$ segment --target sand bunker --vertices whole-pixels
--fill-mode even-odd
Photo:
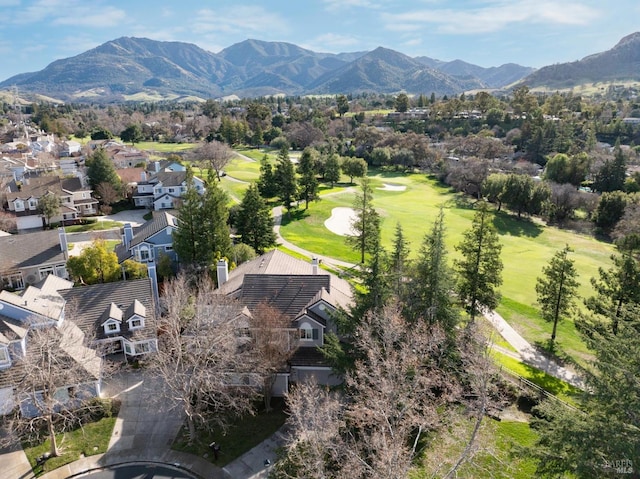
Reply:
[[[405,191],[407,186],[403,185],[394,185],[383,183],[383,187],[381,188],[376,188],[380,190],[391,191]]]
[[[337,207],[332,209],[331,217],[324,222],[325,227],[330,231],[338,235],[343,236],[353,235],[353,232],[351,228],[351,224],[356,217],[355,211],[351,208],[347,207]]]

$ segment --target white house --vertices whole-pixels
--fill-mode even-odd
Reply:
[[[137,183],[137,190],[133,197],[135,206],[148,208],[153,210],[172,209],[178,206],[177,202],[187,191],[187,171],[162,171],[157,173],[147,180],[145,179]],[[205,190],[205,186],[204,181],[194,176],[193,179],[193,185],[198,193],[203,194]]]

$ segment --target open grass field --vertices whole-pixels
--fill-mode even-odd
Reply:
[[[530,342],[543,344],[550,335],[551,325],[543,321],[537,313],[535,286],[537,277],[556,251],[568,244],[574,249],[572,256],[575,260],[580,282],[579,294],[583,297],[591,296],[590,278],[596,276],[599,267],[609,267],[613,246],[590,237],[552,227],[548,227],[529,219],[517,219],[515,215],[500,212],[495,214],[494,222],[502,244],[503,284],[500,289],[504,299],[501,313],[505,313],[516,329]],[[414,256],[417,252],[423,237],[429,230],[441,206],[444,208],[450,261],[458,256],[453,247],[461,241],[463,233],[470,227],[474,212],[473,205],[468,197],[455,193],[422,174],[406,174],[391,172],[370,172],[374,194],[374,205],[382,218],[382,240],[385,247],[391,247],[396,224],[401,224]],[[324,221],[330,217],[333,208],[353,205],[354,193],[346,193],[322,197],[321,201],[311,204],[308,210],[294,212],[290,219],[285,216],[281,233],[289,241],[305,249],[351,262],[359,261],[358,254],[345,244],[345,238],[332,233],[325,228]],[[560,355],[566,354],[580,361],[590,356],[570,320],[560,326],[558,341]],[[379,189],[385,184],[406,185],[406,191],[384,191]]]
[[[536,438],[536,433],[529,426],[528,422],[509,421],[505,420],[501,421],[485,418],[481,426],[476,442],[477,451],[470,461],[462,465],[455,476],[460,479],[527,479],[535,477],[536,464],[533,460],[522,454],[520,449],[533,444]],[[423,458],[422,467],[417,467],[410,475],[410,479],[432,479],[445,477],[457,460],[470,436],[474,423],[462,415],[453,419],[450,425],[444,431],[432,438],[428,455]]]
[[[198,145],[194,143],[166,143],[143,141],[145,142],[139,142],[134,145],[137,149],[152,152],[157,152],[169,154],[172,153],[182,153],[190,150],[196,147]]]

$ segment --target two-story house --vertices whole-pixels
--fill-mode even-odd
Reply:
[[[68,259],[68,247],[66,234],[63,228],[59,228],[58,231],[49,230],[17,235],[0,236],[0,288],[7,288],[20,291],[30,284],[34,284],[51,275],[66,279],[68,275],[66,268],[66,263]]]
[[[177,218],[165,211],[159,212],[154,211],[152,218],[139,227],[134,229],[130,223],[126,223],[123,227],[122,243],[115,248],[119,263],[121,263],[128,259],[133,259],[139,262],[157,261],[164,254],[168,255],[172,261],[177,261],[177,256],[173,249],[173,233],[177,228]]]
[[[320,269],[316,258],[310,264],[277,250],[273,250],[251,261],[242,264],[232,271],[228,271],[225,261],[218,262],[218,292],[236,299],[250,311],[263,301],[276,308],[291,320],[291,328],[297,329],[299,338],[296,350],[289,362],[289,368],[280,374],[278,390],[273,392],[281,395],[288,387],[289,382],[302,382],[312,379],[320,384],[333,385],[339,384],[342,379],[336,375],[327,363],[318,348],[324,345],[324,336],[329,332],[336,332],[333,316],[339,308],[348,308],[352,302],[351,287],[346,280]]]
[[[11,182],[7,188],[7,198],[8,210],[16,216],[18,230],[42,228],[44,220],[38,208],[38,202],[41,197],[51,193],[61,199],[60,214],[50,219],[54,222],[72,221],[84,216],[89,216],[97,214],[97,207],[98,201],[92,197],[92,190],[88,187],[83,185],[81,180],[77,177],[69,178],[61,178],[57,176],[40,176],[31,178],[24,178],[21,183]]]
[[[133,196],[135,206],[148,208],[153,210],[172,209],[178,206],[179,199],[184,195],[187,190],[187,171],[162,171],[151,176],[148,180],[144,179],[137,183],[137,190]],[[205,185],[204,181],[194,176],[192,181],[195,188],[202,195],[205,190]]]

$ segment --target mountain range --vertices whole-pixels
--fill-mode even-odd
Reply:
[[[250,97],[282,94],[291,95],[352,93],[368,92],[389,93],[401,92],[443,95],[453,95],[476,89],[501,89],[516,84],[561,88],[577,85],[581,82],[627,79],[640,80],[640,32],[624,37],[612,50],[589,56],[576,62],[548,66],[538,70],[514,64],[485,68],[458,60],[446,62],[422,56],[413,58],[381,46],[372,51],[335,54],[315,52],[289,43],[248,40],[235,44],[215,54],[189,43],[156,41],[144,38],[123,37],[106,43],[71,58],[56,60],[41,71],[16,75],[0,83],[0,88],[17,87],[22,95],[37,94],[63,101],[82,101],[103,102],[142,99],[203,99],[229,96]]]

